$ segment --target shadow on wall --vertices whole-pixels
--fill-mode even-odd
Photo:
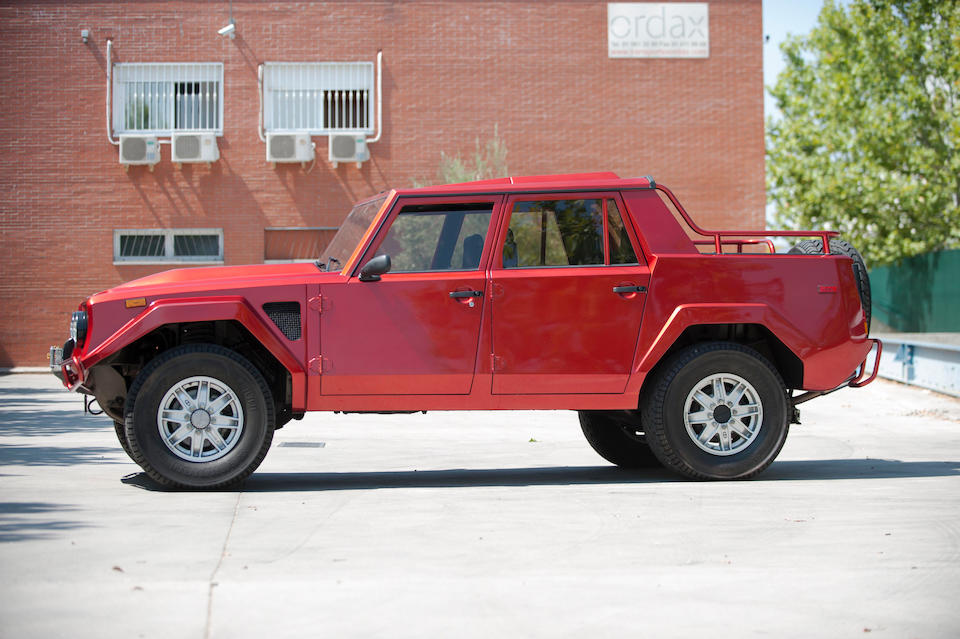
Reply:
[[[925,254],[906,259],[901,263],[875,268],[870,273],[872,288],[874,314],[879,324],[901,332],[943,332],[960,331],[960,250],[949,250]]]
[[[185,164],[178,168],[169,163],[161,162],[154,172],[138,171],[129,173],[130,181],[153,220],[157,228],[222,228],[224,232],[224,262],[229,263],[259,263],[263,258],[262,230],[267,224],[266,215],[242,176],[233,169],[228,159],[222,158],[208,166]],[[120,267],[123,280],[164,269],[190,266],[182,264],[170,264],[146,268],[133,265]],[[221,151],[229,150],[229,143],[220,139]],[[254,240],[259,236],[260,242]]]
[[[374,186],[374,174],[379,172],[382,180],[382,174],[373,159],[363,163],[359,170],[353,163],[341,163],[335,170],[327,159],[327,137],[317,137],[315,163],[305,169],[296,163],[278,163],[274,169],[266,169],[275,172],[276,177],[287,191],[305,226],[328,226],[332,217],[338,221],[346,216],[356,202],[383,190],[384,186]],[[366,189],[356,190],[350,183],[356,173],[366,184]],[[320,185],[324,187],[321,192]]]

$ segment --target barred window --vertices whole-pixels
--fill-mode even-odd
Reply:
[[[373,110],[372,106],[374,71],[372,62],[355,62],[347,63],[317,62],[313,63],[265,63],[263,84],[264,102],[264,128],[271,132],[308,132],[314,136],[345,131],[373,133]]]
[[[114,263],[160,263],[223,262],[223,233],[222,229],[125,229],[114,231]]]
[[[211,131],[222,134],[223,102],[223,63],[121,63],[114,66],[113,97],[113,122],[116,133],[141,133],[157,135],[167,135],[179,131]]]

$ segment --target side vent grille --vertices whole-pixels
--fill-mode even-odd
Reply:
[[[267,315],[276,325],[286,338],[292,341],[300,340],[301,334],[301,321],[300,304],[297,302],[271,302],[263,305],[263,310]]]

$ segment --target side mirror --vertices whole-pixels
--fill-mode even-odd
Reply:
[[[382,274],[389,272],[391,265],[391,259],[389,255],[383,254],[375,257],[368,261],[362,268],[359,275],[360,282],[380,281]]]

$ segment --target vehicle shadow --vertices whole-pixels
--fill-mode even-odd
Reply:
[[[424,471],[291,473],[255,473],[240,487],[224,492],[280,492],[390,489],[395,488],[440,488],[642,484],[686,481],[662,468],[630,470],[607,466],[592,467],[557,467],[429,470]],[[938,477],[960,475],[960,462],[906,462],[898,460],[868,459],[840,459],[836,460],[808,460],[776,462],[753,482],[775,481],[906,478],[913,477]],[[122,479],[125,484],[148,490],[167,491],[143,473],[135,473]]]
[[[883,459],[866,458],[862,459],[816,460],[791,460],[775,462],[756,479],[760,481],[809,480],[879,479],[892,478],[943,477],[960,475],[960,461],[905,461],[893,459]]]

